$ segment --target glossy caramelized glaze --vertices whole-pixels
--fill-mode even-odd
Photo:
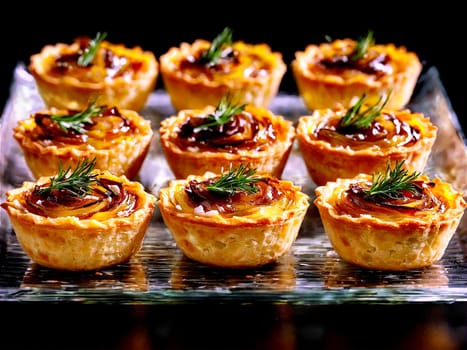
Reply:
[[[196,215],[205,215],[207,216],[218,215],[226,217],[236,216],[249,217],[247,216],[278,215],[283,211],[289,209],[290,205],[296,201],[296,192],[297,188],[290,183],[269,177],[264,177],[254,185],[258,191],[254,193],[238,192],[233,195],[224,195],[213,192],[206,189],[207,185],[214,183],[218,178],[212,177],[204,180],[191,179],[188,183],[176,187],[173,199],[180,209],[187,212],[192,212]]]
[[[403,111],[389,111],[387,110],[374,120],[368,128],[356,128],[350,127],[344,128],[340,126],[341,116],[336,116],[332,117],[322,122],[314,131],[314,135],[317,140],[327,142],[333,147],[349,147],[355,150],[370,147],[377,147],[380,149],[384,149],[401,146],[409,147],[420,140],[422,132],[419,126],[410,120],[414,120],[412,113],[407,110]]]
[[[57,190],[53,190],[45,194],[41,194],[41,189],[47,188],[50,184],[47,183],[35,186],[32,191],[24,193],[24,209],[36,215],[53,218],[68,216],[72,216],[82,219],[91,219],[102,220],[106,218],[119,217],[127,217],[131,215],[138,206],[138,196],[131,184],[125,184],[120,180],[111,176],[97,176],[95,184],[89,193],[82,196],[77,196],[69,191]]]
[[[260,151],[264,150],[272,143],[276,142],[280,137],[280,133],[287,132],[280,123],[270,117],[270,112],[257,109],[251,109],[240,112],[233,116],[229,122],[224,124],[207,128],[199,128],[200,125],[205,123],[207,114],[202,112],[198,113],[188,114],[186,120],[179,126],[179,130],[174,141],[180,149],[186,150],[195,147],[200,151],[209,150],[220,150],[231,153],[236,153],[241,149]]]
[[[144,66],[144,60],[140,59],[137,55],[129,55],[123,46],[110,44],[109,42],[104,41],[99,45],[98,54],[95,55],[95,59],[88,65],[82,65],[78,64],[78,59],[90,44],[92,38],[86,37],[78,37],[70,47],[61,51],[54,57],[50,57],[50,62],[47,68],[47,73],[52,77],[59,78],[68,76],[73,77],[82,82],[95,83],[100,83],[108,79],[122,78],[127,80],[131,80],[135,79]]]
[[[444,198],[438,187],[444,188],[441,183],[430,181],[426,178],[414,181],[414,191],[404,191],[401,196],[395,198],[391,197],[385,197],[367,198],[365,191],[371,187],[371,183],[365,182],[359,182],[351,184],[348,189],[336,198],[335,205],[336,212],[340,215],[349,214],[355,216],[370,215],[374,217],[386,220],[396,219],[401,215],[405,215],[413,217],[424,216],[434,213],[442,214],[449,205],[449,198]]]
[[[389,44],[385,45],[379,44],[370,45],[364,54],[357,58],[354,58],[358,41],[351,39],[342,39],[315,45],[311,45],[307,48],[309,52],[308,70],[314,74],[325,76],[336,76],[343,80],[352,80],[365,76],[365,79],[370,79],[376,81],[384,77],[403,72],[407,69],[407,64],[414,59],[414,54],[408,51],[403,47],[397,47],[393,44]]]
[[[271,74],[272,70],[277,64],[275,55],[271,56],[265,54],[267,47],[260,45],[256,49],[252,46],[243,42],[235,42],[224,50],[219,60],[214,64],[207,64],[202,60],[202,53],[209,49],[210,43],[203,40],[199,40],[188,55],[180,57],[179,66],[183,73],[194,78],[202,77],[211,81],[227,81],[231,79],[251,79],[264,78]]]
[[[63,129],[51,116],[61,117],[77,113],[79,111],[66,111],[53,109],[53,110],[35,113],[33,117],[36,126],[30,132],[29,136],[32,140],[40,143],[45,147],[52,145],[60,146],[73,145],[86,148],[90,146],[100,149],[110,148],[114,144],[128,140],[136,134],[144,132],[137,123],[134,118],[129,118],[123,114],[117,107],[104,107],[99,114],[94,116],[84,123],[81,133],[73,129]]]
[[[320,54],[316,59],[317,64],[310,68],[317,74],[336,74],[346,79],[361,74],[372,75],[376,78],[383,75],[389,75],[400,69],[398,66],[397,57],[387,47],[393,48],[392,46],[376,45],[370,46],[363,56],[357,59],[352,59],[356,49],[357,42],[352,40],[336,40],[335,42],[322,44],[320,47]]]

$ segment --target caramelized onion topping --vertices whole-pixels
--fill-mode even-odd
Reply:
[[[94,82],[98,82],[102,81],[106,78],[115,78],[129,75],[132,76],[142,68],[142,62],[125,56],[116,54],[115,52],[108,48],[100,46],[98,50],[98,54],[90,65],[84,67],[78,65],[78,59],[88,46],[91,39],[87,37],[80,37],[75,40],[79,45],[79,50],[76,52],[70,52],[64,53],[58,56],[50,70],[50,74],[54,76],[60,77],[65,75],[77,77],[81,81]],[[90,69],[94,66],[105,70],[105,77],[98,74],[89,74]]]
[[[390,56],[385,54],[379,53],[373,50],[368,50],[363,57],[357,60],[352,60],[351,57],[353,52],[349,54],[337,54],[333,56],[324,58],[319,62],[323,67],[324,69],[338,71],[351,69],[356,70],[366,74],[375,75],[392,74],[392,67],[390,64]]]
[[[397,198],[393,198],[385,196],[367,197],[365,193],[370,187],[372,183],[355,183],[349,186],[340,202],[339,200],[337,206],[339,212],[344,213],[352,213],[358,215],[376,215],[396,213],[402,213],[409,215],[416,216],[418,212],[424,212],[428,211],[439,212],[444,212],[446,208],[446,204],[433,194],[434,182],[416,181],[414,183],[416,191],[402,191]]]
[[[88,144],[96,146],[105,141],[110,141],[114,139],[120,138],[124,135],[137,130],[137,128],[131,121],[121,114],[117,107],[109,107],[104,109],[99,115],[92,117],[90,122],[84,123],[84,127],[85,133],[79,133],[71,129],[64,130],[60,128],[58,124],[52,119],[50,114],[42,113],[35,113],[34,118],[37,127],[33,136],[35,140],[40,141],[45,145],[52,143],[57,144],[61,143],[66,145],[71,144]],[[68,111],[73,114],[79,111]]]
[[[381,115],[373,120],[369,128],[340,128],[339,125],[340,118],[334,118],[330,119],[318,127],[314,132],[317,139],[324,141],[334,146],[348,146],[354,149],[361,149],[369,147],[369,145],[374,145],[383,148],[398,146],[409,146],[414,144],[420,139],[421,135],[420,130],[416,129],[406,122],[398,119],[395,115],[384,111]]]
[[[290,192],[285,188],[281,188],[279,180],[267,177],[260,180],[253,185],[259,190],[255,193],[248,193],[240,191],[232,195],[220,194],[217,192],[209,191],[207,188],[208,185],[213,183],[219,178],[213,178],[201,181],[193,180],[189,181],[185,188],[185,192],[195,208],[197,206],[202,206],[205,212],[215,210],[223,214],[234,214],[248,209],[254,207],[265,205],[270,205],[284,196],[291,196]]]
[[[216,74],[229,74],[240,63],[239,58],[239,52],[231,47],[226,47],[228,48],[224,49],[220,57],[215,64],[207,64],[201,59],[203,51],[199,51],[196,55],[192,55],[185,57],[187,58],[180,63],[180,70],[186,72],[190,72],[190,75],[195,76],[202,75],[206,77],[207,79],[212,80]]]
[[[201,58],[203,50],[201,50],[188,56],[181,61],[179,65],[179,70],[188,75],[193,77],[202,78],[210,81],[223,80],[229,78],[235,79],[242,78],[252,78],[265,77],[269,75],[271,68],[270,64],[264,60],[264,57],[257,53],[248,50],[242,51],[237,50],[233,47],[228,47],[223,51],[219,60],[214,64],[206,64]]]
[[[25,203],[28,210],[34,214],[52,218],[70,216],[78,217],[80,219],[90,219],[99,214],[111,217],[127,217],[135,210],[137,203],[137,195],[126,190],[122,183],[104,177],[100,177],[96,185],[93,185],[91,192],[81,197],[75,195],[65,190],[53,190],[47,195],[41,195],[38,190],[50,184],[37,185],[34,190],[26,193],[25,198]]]
[[[235,153],[240,149],[262,150],[269,144],[276,140],[276,132],[270,120],[267,116],[254,116],[246,110],[233,116],[230,121],[224,124],[206,128],[196,128],[205,123],[207,115],[198,115],[190,116],[184,123],[179,126],[177,143],[180,148],[185,149],[192,147],[198,147],[200,150],[221,149],[226,152]]]

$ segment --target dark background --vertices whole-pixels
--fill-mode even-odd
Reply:
[[[0,27],[2,38],[0,81],[0,105],[2,109],[8,99],[15,66],[20,61],[27,63],[31,55],[40,51],[44,45],[60,42],[70,43],[77,35],[94,36],[98,31],[107,32],[109,41],[151,50],[159,57],[171,47],[200,38],[211,40],[227,25],[233,29],[234,40],[256,43],[264,42],[283,54],[288,70],[282,81],[281,91],[297,93],[290,66],[295,51],[304,49],[308,44],[322,42],[327,35],[333,38],[358,38],[373,29],[377,43],[394,43],[417,53],[425,66],[436,66],[451,102],[463,128],[467,130],[467,110],[464,93],[467,83],[465,44],[465,20],[463,8],[448,1],[439,2],[433,7],[424,2],[417,3],[390,1],[357,2],[305,1],[255,2],[228,1],[187,3],[138,1],[116,2],[41,2],[33,4],[9,3],[9,10],[4,10]],[[424,341],[420,348],[429,349],[463,350],[467,348],[467,303],[438,304],[428,303],[416,307],[405,305],[393,305],[388,308],[359,304],[347,307],[336,305],[328,307],[305,306],[294,307],[291,314],[277,314],[276,306],[232,305],[200,305],[194,309],[183,304],[164,307],[144,307],[142,312],[115,305],[108,307],[78,309],[65,305],[36,307],[29,305],[3,305],[2,312],[5,320],[21,317],[21,329],[25,337],[13,336],[16,324],[9,321],[1,340],[7,345],[42,344],[54,349],[75,342],[75,349],[94,349],[145,348],[140,333],[134,341],[140,344],[133,347],[121,340],[142,329],[149,334],[154,345],[160,349],[198,349],[239,348],[238,344],[250,344],[244,349],[281,348],[280,329],[289,326],[297,344],[289,349],[304,349],[313,346],[329,349],[383,349],[416,348]],[[432,339],[446,339],[446,330],[451,343],[428,346]],[[268,348],[258,343],[264,334],[271,335]],[[163,87],[160,78],[157,87]]]
[[[198,38],[211,40],[227,25],[233,29],[234,39],[253,43],[266,42],[276,51],[281,52],[288,68],[281,85],[281,90],[294,93],[296,89],[290,65],[296,50],[302,50],[310,43],[324,42],[326,36],[333,38],[359,38],[372,29],[377,43],[394,43],[417,53],[425,66],[436,66],[454,109],[463,126],[467,115],[467,109],[464,97],[467,81],[464,47],[465,19],[461,8],[446,1],[436,7],[409,5],[410,2],[347,2],[343,4],[330,1],[314,2],[302,2],[291,0],[277,3],[233,2],[191,2],[187,3],[171,2],[147,2],[131,1],[119,5],[113,2],[53,3],[42,2],[38,5],[28,5],[14,4],[11,13],[13,21],[4,20],[0,25],[2,29],[1,107],[8,99],[13,70],[18,61],[28,62],[31,54],[38,52],[44,45],[59,42],[69,43],[78,35],[94,36],[99,30],[108,32],[107,40],[129,46],[138,45],[155,53],[157,58],[172,46],[178,46],[181,41],[191,42]],[[15,22],[15,10],[27,19]],[[160,77],[157,87],[163,87]]]

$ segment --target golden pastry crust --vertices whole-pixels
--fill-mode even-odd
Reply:
[[[337,179],[315,189],[316,195],[314,202],[319,211],[324,228],[335,251],[346,261],[362,267],[372,269],[401,271],[426,267],[441,259],[449,243],[457,228],[467,206],[462,194],[454,190],[451,185],[436,178],[431,181],[426,175],[422,175],[418,178],[426,184],[425,190],[428,194],[418,201],[416,208],[408,206],[404,209],[390,208],[384,205],[370,204],[366,208],[350,198],[349,189],[352,184],[359,183],[371,183],[371,175],[365,174],[361,174],[351,179]]]
[[[106,197],[96,201],[92,205],[80,206],[80,200],[76,200],[72,205],[60,201],[53,203],[46,199],[39,200],[33,189],[50,182],[50,178],[42,177],[35,182],[24,182],[22,186],[7,192],[5,201],[1,205],[8,213],[14,231],[19,242],[27,255],[35,262],[43,266],[61,270],[80,271],[101,269],[126,262],[140,250],[155,207],[155,197],[146,192],[140,182],[132,182],[123,176],[118,178],[106,171],[94,170],[100,181],[106,181],[114,192],[118,188],[120,192],[115,192],[115,198]]]
[[[183,179],[190,175],[202,175],[207,171],[221,173],[231,167],[237,167],[241,164],[249,164],[252,168],[256,168],[258,172],[271,174],[277,177],[281,177],[292,148],[295,137],[295,129],[292,122],[279,115],[274,114],[265,108],[247,105],[243,111],[237,114],[242,120],[236,124],[242,124],[232,136],[225,136],[221,138],[217,135],[200,140],[189,141],[188,137],[182,138],[180,132],[183,125],[192,118],[204,118],[215,111],[215,107],[207,106],[202,109],[181,110],[175,115],[165,119],[161,123],[159,131],[162,150],[169,165],[176,178]]]
[[[235,59],[231,61],[224,61],[221,65],[207,66],[197,63],[188,64],[188,60],[195,60],[206,50],[211,46],[211,42],[199,39],[191,43],[182,42],[179,47],[172,47],[160,57],[160,73],[166,90],[170,96],[173,107],[177,110],[203,108],[207,105],[216,105],[221,98],[230,92],[235,98],[237,103],[244,103],[267,108],[273,98],[277,95],[281,81],[287,68],[282,58],[282,54],[271,50],[270,46],[264,43],[258,44],[250,44],[240,41],[232,42],[232,48],[236,54]]]
[[[211,210],[206,210],[202,204],[194,204],[186,193],[185,188],[192,180],[202,181],[217,176],[211,172],[201,176],[190,176],[185,179],[172,180],[167,187],[160,190],[158,204],[163,220],[171,232],[178,246],[187,257],[202,263],[215,266],[229,268],[246,268],[259,266],[275,262],[289,250],[296,238],[306,213],[309,206],[308,196],[300,191],[300,188],[285,180],[272,180],[269,186],[278,189],[280,193],[272,202],[252,204],[247,201],[235,205],[237,209],[229,213],[222,213],[214,202],[210,202],[213,206]],[[270,175],[265,177],[271,179]]]
[[[345,135],[336,130],[336,125],[346,113],[347,109],[340,107],[333,109],[328,108],[316,110],[310,115],[300,117],[296,129],[298,144],[309,174],[316,185],[321,185],[339,178],[350,178],[362,173],[371,173],[385,170],[388,161],[394,162],[405,160],[406,166],[409,170],[423,171],[430,155],[432,147],[436,139],[437,127],[431,123],[430,119],[421,113],[411,111],[407,109],[401,110],[383,109],[380,116],[375,119],[376,123],[369,132],[357,133]]]
[[[357,44],[356,40],[348,38],[314,45],[309,45],[302,51],[297,51],[291,65],[299,93],[308,109],[312,110],[326,108],[332,108],[338,106],[349,107],[361,96],[365,94],[370,98],[377,99],[381,96],[391,95],[387,105],[388,108],[398,109],[405,108],[409,102],[419,76],[422,70],[422,64],[416,53],[409,51],[403,46],[396,46],[392,43],[386,44],[372,45],[358,67],[351,67],[344,65],[335,65],[330,67],[323,64],[323,60],[331,61],[340,55],[346,56],[352,54]]]
[[[105,40],[100,43],[97,54],[90,65],[82,67],[77,65],[77,59],[83,51],[83,45],[89,42],[88,38],[76,38],[72,44],[60,43],[44,46],[40,52],[31,56],[28,68],[36,83],[38,91],[47,107],[53,107],[78,110],[85,108],[91,100],[98,98],[101,104],[115,105],[121,108],[139,111],[144,107],[150,94],[155,87],[159,73],[159,64],[154,54],[150,51],[144,51],[140,46],[127,47],[122,44],[115,44]]]
[[[108,107],[104,106],[102,113],[92,118],[81,134],[68,131],[62,131],[55,122],[50,119],[51,116],[65,116],[75,113],[75,111],[53,108],[43,110],[32,114],[28,119],[20,120],[14,130],[14,136],[22,150],[27,164],[36,179],[42,176],[49,176],[57,174],[60,162],[64,168],[74,168],[77,163],[85,158],[96,158],[96,168],[109,171],[116,176],[124,175],[131,179],[135,178],[139,172],[150,147],[153,136],[153,132],[150,122],[134,111]]]

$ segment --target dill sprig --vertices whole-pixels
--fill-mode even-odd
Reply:
[[[357,44],[354,51],[350,57],[351,61],[356,61],[360,59],[365,55],[369,48],[375,44],[375,40],[374,38],[373,31],[370,30],[365,37],[361,37],[357,42]]]
[[[102,33],[98,32],[95,37],[89,42],[88,46],[84,49],[83,53],[79,56],[77,62],[79,66],[85,67],[89,65],[93,60],[98,50],[100,43],[106,38],[107,34],[106,32]]]
[[[242,112],[245,108],[246,104],[241,105],[233,104],[232,99],[228,92],[220,101],[215,110],[214,113],[209,114],[206,118],[206,122],[194,128],[194,132],[198,132],[201,130],[207,129],[214,126],[218,126],[223,125],[229,122],[233,116]]]
[[[364,190],[365,198],[371,198],[380,197],[392,199],[398,199],[402,197],[404,192],[408,191],[413,193],[417,191],[417,186],[413,183],[420,175],[421,173],[417,171],[410,173],[408,171],[404,166],[405,161],[403,160],[396,163],[396,164],[392,170],[389,162],[385,172],[379,172],[375,177],[375,174],[372,175],[372,182],[371,186],[368,190]]]
[[[48,187],[44,187],[39,190],[39,195],[47,195],[54,190],[65,191],[76,197],[81,197],[87,194],[91,191],[90,183],[96,182],[97,173],[92,173],[96,162],[96,157],[90,161],[86,158],[82,162],[78,162],[75,168],[71,172],[71,168],[63,169],[61,162],[60,163],[58,172],[56,176],[50,178],[50,184]]]
[[[99,115],[106,107],[98,107],[95,101],[92,101],[85,110],[74,114],[68,115],[51,115],[51,119],[58,123],[59,127],[66,132],[70,129],[80,134],[86,131],[84,129],[85,124],[91,123],[91,118]]]
[[[358,101],[351,107],[341,119],[339,124],[340,128],[347,128],[364,129],[370,127],[372,121],[380,115],[382,110],[386,105],[390,96],[390,92],[386,97],[384,101],[381,96],[376,103],[372,105],[367,105],[364,109],[363,107],[365,103],[366,95],[364,94],[360,97]]]
[[[254,193],[258,192],[258,188],[253,185],[262,179],[261,177],[255,176],[256,172],[256,168],[251,168],[247,165],[242,164],[236,169],[231,168],[228,172],[221,175],[218,180],[206,186],[209,191],[215,192],[219,194],[231,196],[239,192]]]
[[[224,47],[231,45],[233,41],[232,37],[232,31],[230,27],[225,27],[223,31],[218,34],[213,40],[208,50],[205,51],[201,54],[200,61],[208,66],[217,64],[218,60],[222,57]]]

